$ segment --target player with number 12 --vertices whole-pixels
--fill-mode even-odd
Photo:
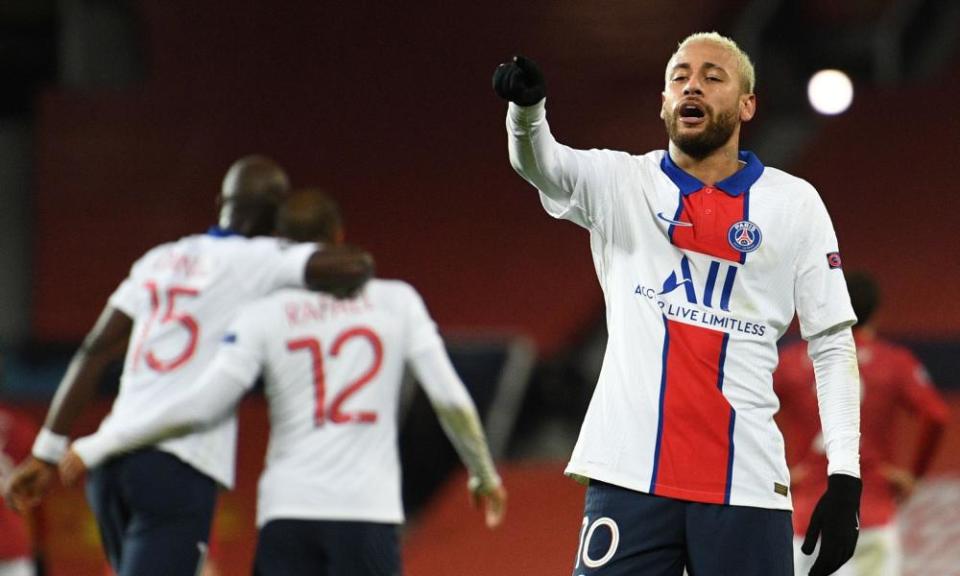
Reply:
[[[119,393],[100,429],[105,431],[139,419],[144,414],[166,404],[176,393],[195,382],[212,357],[227,327],[241,305],[280,288],[302,286],[344,294],[352,293],[372,275],[373,261],[369,254],[348,246],[319,246],[311,243],[295,244],[272,237],[277,206],[289,193],[288,175],[273,161],[259,155],[240,159],[228,169],[219,198],[219,224],[208,231],[157,246],[140,258],[114,293],[68,367],[32,449],[33,457],[21,464],[7,483],[6,496],[15,508],[23,510],[38,503],[66,450],[72,425],[96,394],[105,369],[111,362],[125,357]],[[106,555],[118,576],[193,576],[204,561],[218,488],[233,486],[236,433],[236,419],[228,418],[209,428],[104,462],[90,473],[87,484],[87,499],[96,517]]]
[[[342,300],[300,289],[282,290],[243,307],[227,332],[214,360],[193,386],[186,386],[166,403],[144,411],[139,418],[77,440],[61,466],[65,482],[71,482],[85,467],[98,465],[118,453],[206,426],[232,414],[236,404],[263,373],[271,426],[266,465],[260,479],[257,509],[258,543],[255,561],[257,575],[322,574],[329,576],[391,576],[401,573],[397,527],[404,519],[401,497],[397,412],[404,366],[409,363],[431,402],[447,434],[470,473],[468,488],[476,504],[483,506],[488,527],[499,526],[505,511],[506,494],[493,464],[474,404],[452,365],[436,327],[416,289],[402,281],[373,279],[352,299]],[[316,190],[297,193],[281,208],[278,232],[295,240],[338,244],[342,236],[339,212],[330,198]]]

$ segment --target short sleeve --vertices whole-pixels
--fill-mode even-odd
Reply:
[[[810,188],[811,195],[796,217],[800,227],[794,291],[802,338],[807,339],[832,328],[852,325],[856,322],[842,270],[842,263],[835,231],[825,206],[816,191]]]
[[[146,262],[154,258],[156,253],[160,251],[162,247],[157,247],[138,259],[132,266],[128,275],[115,290],[108,299],[107,305],[124,313],[134,319],[142,305],[141,299],[146,297],[147,292],[138,282],[138,278],[143,278],[143,269],[147,266]]]
[[[122,282],[108,299],[108,305],[121,311],[132,318],[136,316],[138,295],[136,290],[135,283],[129,277]]]
[[[405,356],[409,358],[423,351],[433,347],[442,347],[443,343],[438,331],[436,324],[430,316],[422,298],[416,290],[408,285],[404,285],[405,289],[406,331],[406,345]]]
[[[248,389],[254,384],[266,360],[268,323],[264,321],[263,306],[256,303],[243,308],[231,324],[222,338],[214,363],[219,371],[225,372],[236,379],[249,383]]]

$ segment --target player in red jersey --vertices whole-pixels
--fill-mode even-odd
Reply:
[[[879,337],[872,322],[879,300],[879,290],[873,278],[862,272],[847,275],[848,288],[859,323],[854,329],[862,388],[861,427],[861,471],[863,483],[859,542],[853,559],[835,574],[846,576],[893,576],[901,573],[901,555],[896,523],[896,507],[911,495],[917,480],[928,470],[948,418],[947,406],[932,384],[925,369],[909,350]],[[795,543],[798,548],[818,498],[823,491],[826,465],[819,425],[810,415],[817,407],[813,368],[806,354],[806,343],[797,343],[784,349],[775,376],[775,387],[782,404],[777,418],[786,436],[788,462],[790,466],[794,508]],[[897,437],[903,423],[899,413],[901,406],[919,421],[919,433],[908,468],[895,462]],[[812,557],[795,553],[796,574],[808,574]]]
[[[33,539],[28,521],[5,505],[3,498],[0,495],[0,576],[34,576],[35,572]],[[36,425],[13,408],[0,402],[0,486],[17,464],[29,456],[34,437],[38,430]]]

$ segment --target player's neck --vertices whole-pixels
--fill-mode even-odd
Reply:
[[[669,145],[669,154],[676,165],[705,184],[711,186],[731,176],[742,168],[744,164],[739,161],[738,153],[739,151],[737,139],[732,139],[728,143],[714,151],[704,158],[695,158],[685,153],[671,141]]]

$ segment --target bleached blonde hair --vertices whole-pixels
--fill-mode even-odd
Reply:
[[[677,53],[692,43],[701,41],[712,42],[728,50],[734,54],[737,60],[738,73],[740,77],[742,90],[748,94],[753,93],[755,86],[755,73],[753,63],[747,54],[731,39],[716,32],[699,32],[690,35],[681,41],[673,54],[668,61],[665,73],[665,81],[669,81],[671,64]]]

